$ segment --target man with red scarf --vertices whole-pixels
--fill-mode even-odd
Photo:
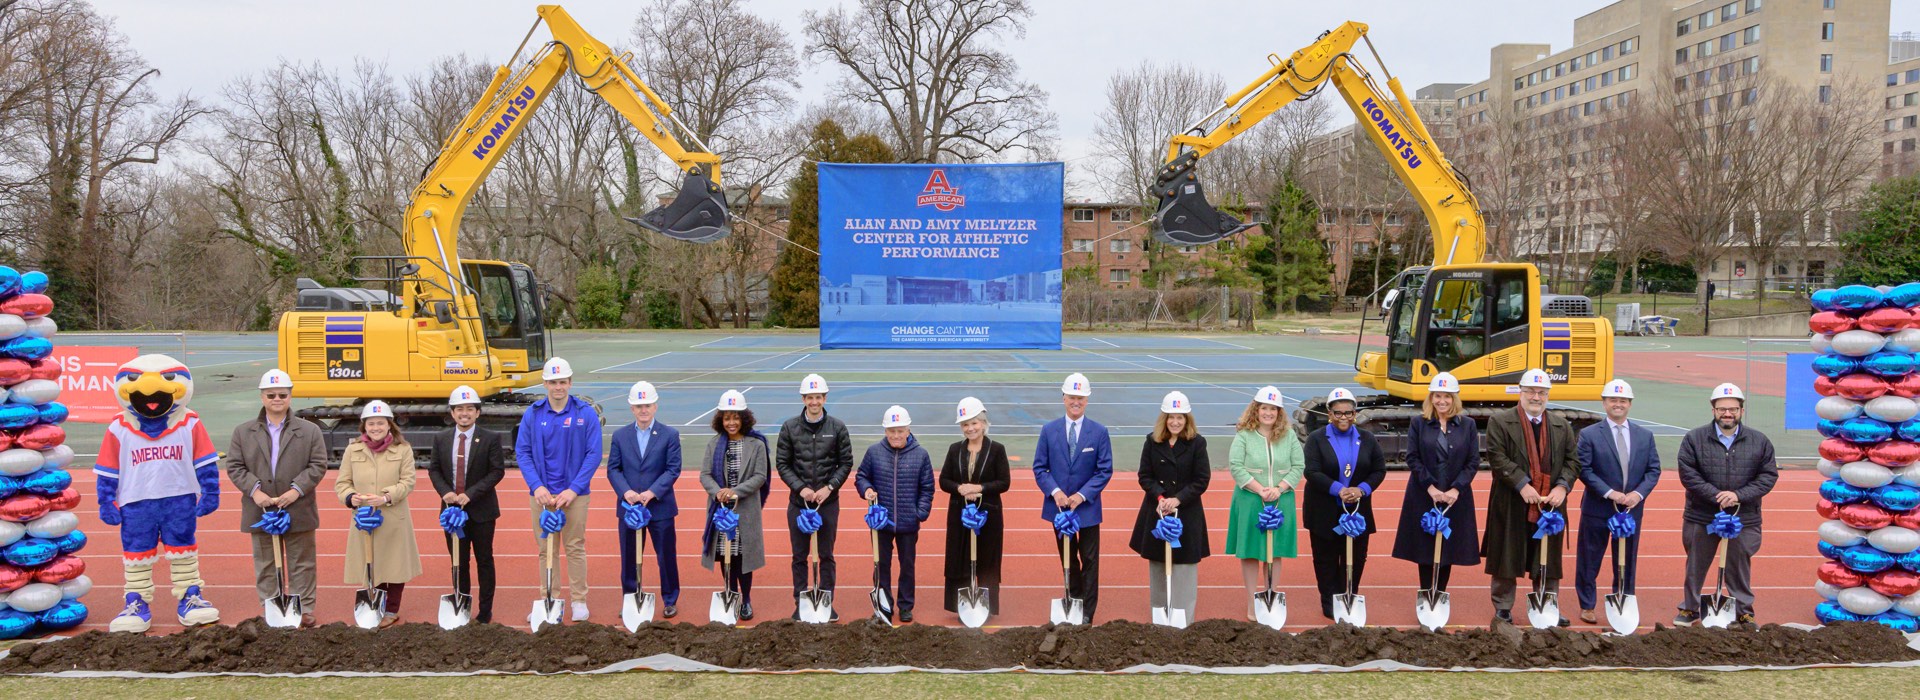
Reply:
[[[1551,379],[1542,369],[1528,369],[1520,380],[1520,401],[1514,411],[1496,411],[1485,429],[1488,460],[1495,478],[1489,496],[1483,547],[1487,572],[1492,578],[1492,600],[1497,622],[1510,622],[1519,576],[1542,577],[1541,547],[1533,537],[1543,509],[1556,511],[1564,518],[1564,504],[1579,472],[1575,453],[1576,435],[1567,419],[1546,413]],[[1548,538],[1542,591],[1556,593],[1562,574],[1561,558],[1565,530]],[[1564,627],[1570,623],[1564,617],[1557,622]]]

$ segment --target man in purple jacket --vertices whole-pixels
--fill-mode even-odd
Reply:
[[[569,396],[573,371],[566,360],[556,357],[547,361],[541,373],[547,396],[533,403],[522,416],[514,448],[519,469],[529,488],[536,535],[540,534],[539,519],[543,510],[557,510],[565,514],[564,528],[558,533],[566,557],[573,621],[588,620],[585,535],[590,485],[598,469],[602,454],[601,417],[592,405]]]
[[[915,560],[920,524],[929,517],[935,488],[930,456],[911,434],[909,413],[902,407],[895,404],[883,414],[884,441],[870,446],[865,453],[856,476],[856,485],[863,497],[887,509],[891,522],[878,528],[880,560],[875,571],[875,586],[885,588],[892,582],[892,558],[896,548],[902,565],[894,598],[900,622],[913,622]]]

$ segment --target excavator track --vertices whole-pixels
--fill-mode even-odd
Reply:
[[[1357,397],[1358,424],[1373,433],[1390,470],[1406,468],[1407,437],[1412,421],[1422,418],[1420,403],[1384,394]],[[1324,396],[1303,400],[1292,416],[1306,431],[1319,431],[1328,424]],[[1486,455],[1485,450],[1484,429],[1491,417],[1497,413],[1516,410],[1514,404],[1471,402],[1465,406],[1464,414],[1474,419],[1483,436],[1481,441],[1483,466]],[[1547,413],[1565,418],[1576,432],[1603,419],[1603,414],[1577,409],[1549,408]]]
[[[417,465],[425,467],[431,456],[433,435],[453,424],[445,401],[411,399],[388,400],[401,431],[413,446]],[[336,467],[347,445],[360,434],[359,416],[367,400],[357,400],[350,404],[329,404],[297,410],[294,414],[313,422],[321,428],[329,451],[329,467]],[[504,433],[508,447],[513,445],[522,415],[543,394],[511,392],[494,395],[483,400],[478,426]],[[507,458],[507,466],[515,466],[515,459],[509,448]],[[598,412],[600,406],[589,400]]]

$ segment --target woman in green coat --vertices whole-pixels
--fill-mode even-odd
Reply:
[[[1235,486],[1230,508],[1225,552],[1241,560],[1243,581],[1248,592],[1248,619],[1254,619],[1253,594],[1264,589],[1262,563],[1271,558],[1277,575],[1281,559],[1297,556],[1297,525],[1294,488],[1304,475],[1304,455],[1299,438],[1284,415],[1282,395],[1277,388],[1269,386],[1260,389],[1239,420],[1229,456],[1230,467]],[[1258,528],[1258,516],[1266,505],[1276,505],[1285,515],[1284,526],[1273,532],[1272,551],[1267,553],[1266,533]]]

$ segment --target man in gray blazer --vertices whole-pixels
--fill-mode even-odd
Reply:
[[[1644,500],[1651,495],[1661,475],[1660,460],[1651,430],[1627,421],[1634,395],[1630,384],[1617,378],[1603,388],[1602,399],[1607,419],[1581,430],[1576,451],[1581,481],[1585,484],[1576,557],[1575,585],[1583,623],[1597,624],[1597,576],[1610,547],[1608,520],[1621,511],[1629,512],[1636,524],[1643,522]],[[1613,584],[1622,591],[1632,591],[1637,569],[1637,535],[1625,541],[1624,581],[1616,580]],[[1615,579],[1620,579],[1621,562],[1615,561]]]
[[[274,569],[273,536],[250,527],[268,510],[286,510],[291,521],[287,532],[282,538],[290,594],[300,597],[303,612],[301,627],[315,625],[316,593],[316,564],[315,531],[319,525],[314,492],[327,471],[328,453],[323,434],[315,424],[290,414],[291,382],[288,374],[276,368],[264,374],[259,384],[262,406],[259,416],[234,428],[228,450],[221,461],[230,481],[242,496],[241,531],[250,533],[256,577],[256,590],[263,602],[278,594],[278,572]]]

